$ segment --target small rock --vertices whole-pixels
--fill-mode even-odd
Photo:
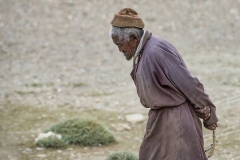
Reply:
[[[41,151],[45,149],[46,148],[37,147],[36,149],[37,151]]]
[[[2,21],[0,24],[0,27],[3,27],[5,25]]]
[[[59,134],[56,134],[56,133],[49,131],[51,132],[44,133],[40,133],[39,136],[35,139],[35,143],[40,140],[45,139],[51,137],[58,137],[56,138],[60,139],[63,137]]]
[[[95,102],[98,103],[100,102],[100,99],[95,99]]]
[[[57,150],[58,153],[62,153],[62,150]]]
[[[134,123],[139,123],[144,121],[144,116],[141,114],[128,114],[130,115],[126,115],[126,120],[131,123],[136,124]]]
[[[44,158],[48,156],[45,154],[37,154],[36,157],[40,158]]]
[[[59,93],[63,90],[60,88],[58,88],[57,91]]]
[[[27,148],[25,149],[24,149],[22,153],[27,154],[28,154],[33,151],[31,150],[33,149]]]
[[[126,130],[131,130],[132,129],[130,125],[124,123],[121,123],[117,124],[111,124],[111,127],[116,131],[120,132]]]
[[[73,17],[72,15],[68,15],[68,19],[70,20],[74,18]]]
[[[42,118],[46,118],[47,116],[48,115],[44,114],[43,113]]]
[[[113,78],[112,81],[114,84],[116,81],[116,79]]]
[[[116,105],[119,105],[121,103],[118,101],[114,101],[115,106]]]
[[[33,25],[33,26],[37,27],[38,26],[38,22],[34,22]]]
[[[118,116],[116,117],[120,120],[124,120],[124,117],[122,116]]]
[[[73,148],[68,148],[67,151],[69,151],[73,150]]]

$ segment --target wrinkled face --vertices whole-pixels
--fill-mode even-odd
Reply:
[[[119,36],[113,36],[112,39],[115,45],[117,45],[120,52],[122,52],[124,56],[125,56],[127,60],[130,60],[134,55],[136,50],[139,43],[139,41],[137,37],[133,35],[131,37],[130,35],[129,41],[121,40],[117,37]]]

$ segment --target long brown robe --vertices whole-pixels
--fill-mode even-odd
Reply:
[[[195,113],[193,105],[203,108],[205,106],[210,106],[211,110],[211,118],[203,123],[208,124],[212,124],[218,122],[215,112],[215,106],[204,92],[203,86],[196,77],[191,76],[183,60],[175,47],[168,42],[160,38],[154,36],[150,36],[145,44],[143,44],[139,58],[131,74],[136,86],[140,101],[143,106],[150,109],[145,135],[139,151],[139,160],[207,160],[206,156],[204,152],[204,146],[202,132],[202,125],[200,119]]]

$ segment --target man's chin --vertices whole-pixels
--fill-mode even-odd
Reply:
[[[132,55],[130,56],[125,56],[126,60],[130,61],[133,57]]]
[[[133,57],[126,57],[126,60],[130,61],[132,58]]]

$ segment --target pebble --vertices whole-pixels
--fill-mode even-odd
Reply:
[[[45,154],[37,154],[36,157],[40,158],[44,158],[48,156]]]
[[[121,103],[119,101],[115,101],[114,103],[115,105],[119,105]]]
[[[62,150],[57,150],[57,153],[62,153]]]
[[[68,148],[67,151],[72,151],[74,149],[72,148]]]
[[[127,130],[131,130],[132,128],[129,124],[121,123],[117,124],[111,124],[111,126],[114,130],[119,132]]]
[[[95,99],[95,102],[98,103],[100,102],[100,99],[96,98],[98,99]]]
[[[128,114],[130,115],[126,115],[126,120],[131,123],[136,124],[134,123],[139,123],[144,121],[144,116],[141,114]]]
[[[21,152],[24,154],[30,154],[28,153],[32,152],[32,149],[28,148],[25,149]]]
[[[46,148],[37,147],[36,149],[37,151],[41,151],[45,149]]]
[[[122,116],[118,116],[116,117],[120,120],[124,120],[124,117]]]
[[[59,134],[56,134],[56,133],[49,131],[51,132],[44,133],[40,133],[36,139],[35,138],[35,143],[40,140],[45,139],[51,137],[58,137],[56,138],[60,139],[63,137]]]

